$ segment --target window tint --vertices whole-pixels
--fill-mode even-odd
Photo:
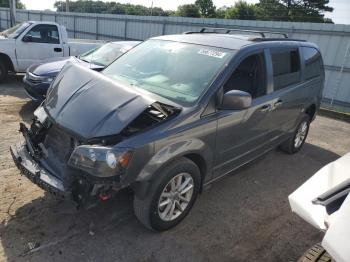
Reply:
[[[297,49],[292,50],[271,50],[271,55],[273,67],[274,90],[278,90],[300,81],[300,64],[299,53]]]
[[[53,25],[36,25],[25,35],[29,36],[28,35],[32,36],[32,42],[40,43],[44,43],[59,44],[59,36],[57,26]]]
[[[305,62],[305,79],[307,80],[316,77],[320,76],[322,67],[322,62],[320,53],[314,48],[308,47],[302,47],[302,50]]]
[[[252,55],[244,59],[240,64],[235,70],[229,79],[226,83],[224,87],[224,93],[225,93],[231,90],[239,90],[244,91],[251,94],[253,98],[255,98],[266,94],[266,72],[263,53]]]

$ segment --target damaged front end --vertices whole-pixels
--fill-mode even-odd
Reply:
[[[179,112],[177,108],[157,102],[150,98],[123,87],[119,86],[100,74],[80,67],[76,65],[68,64],[57,77],[50,89],[45,102],[34,113],[35,117],[29,129],[21,122],[19,131],[23,134],[24,141],[16,145],[11,146],[11,153],[14,161],[23,174],[40,187],[58,197],[73,200],[80,206],[88,207],[94,205],[100,200],[108,199],[122,188],[130,185],[124,182],[135,148],[119,147],[119,143],[174,116]],[[75,76],[79,76],[78,82]]]

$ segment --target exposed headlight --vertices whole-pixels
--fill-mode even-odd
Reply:
[[[72,167],[80,169],[94,176],[103,177],[109,177],[117,175],[123,173],[127,167],[131,158],[132,154],[131,150],[127,148],[114,148],[99,146],[84,145],[76,147],[69,160],[68,164]]]

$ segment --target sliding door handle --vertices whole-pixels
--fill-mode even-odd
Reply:
[[[260,108],[260,112],[267,112],[271,110],[272,108],[273,107],[269,104],[266,104],[261,107]]]
[[[277,107],[282,105],[283,103],[283,101],[279,99],[278,101],[274,103],[274,107]]]

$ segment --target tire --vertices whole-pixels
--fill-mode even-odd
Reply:
[[[291,137],[280,145],[280,149],[285,152],[289,154],[293,154],[299,152],[300,150],[304,144],[307,137],[310,125],[310,117],[307,115],[305,113],[299,122],[296,129]],[[301,138],[300,136],[301,134],[299,133],[302,128],[306,127],[304,128],[306,128],[303,133]],[[297,136],[299,136],[299,140],[300,139],[298,143],[295,141],[297,140]]]
[[[176,226],[178,224],[185,218],[191,209],[198,195],[201,183],[201,176],[198,166],[190,160],[182,157],[163,168],[158,172],[156,179],[152,180],[147,194],[143,199],[139,199],[135,193],[134,199],[134,212],[139,221],[151,230],[160,231],[164,231]],[[177,192],[179,191],[184,193],[172,193],[176,191],[172,189],[173,185]],[[175,184],[170,184],[173,180]],[[163,197],[166,195],[170,195],[172,196]],[[168,216],[166,211],[168,207]],[[165,205],[160,204],[169,203]],[[183,201],[184,198],[186,202]]]
[[[297,261],[300,262],[335,262],[335,260],[331,258],[331,257],[326,251],[320,244],[317,244],[304,253],[304,255]]]
[[[4,81],[4,79],[5,81],[8,75],[8,68],[6,64],[2,61],[0,61],[0,82]]]

